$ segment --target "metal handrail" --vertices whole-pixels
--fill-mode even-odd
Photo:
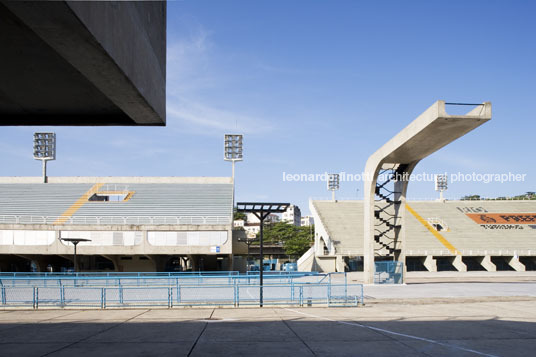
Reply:
[[[44,287],[1,287],[1,304],[3,308],[16,307],[30,307],[37,309],[41,306],[68,307],[99,307],[103,309],[110,307],[166,306],[170,308],[177,306],[213,306],[228,305],[235,306],[259,304],[259,296],[254,294],[259,291],[260,285],[236,285],[208,284],[206,285],[176,285],[149,287],[127,287],[119,285],[115,286],[91,287],[69,286],[64,285]],[[321,304],[329,306],[357,306],[364,303],[363,284],[288,284],[266,285],[263,305],[284,305],[311,306],[315,304]]]
[[[176,225],[189,224],[194,225],[201,224],[205,225],[210,224],[230,224],[231,220],[229,216],[74,216],[70,217],[50,216],[14,215],[0,215],[0,224],[56,224],[61,217],[61,224],[74,225],[104,225],[108,224],[141,225]]]

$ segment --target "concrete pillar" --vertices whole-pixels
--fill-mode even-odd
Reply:
[[[467,270],[467,266],[463,263],[461,255],[457,255],[455,256],[454,256],[452,264],[459,272],[466,272]]]
[[[180,257],[181,261],[181,264],[183,271],[187,271],[187,270],[191,269],[190,259],[187,257]]]
[[[437,272],[437,262],[434,258],[433,256],[429,255],[424,258],[424,260],[423,264],[429,272]]]
[[[119,257],[116,255],[113,256],[109,255],[103,255],[101,256],[108,260],[112,262],[114,266],[114,271],[119,272]]]
[[[343,272],[345,271],[345,267],[344,260],[343,256],[339,255],[337,255],[336,258],[336,271],[339,272]]]
[[[228,259],[227,270],[229,271],[233,271],[234,269],[234,257],[231,253],[229,256],[228,254]]]
[[[190,262],[190,264],[192,271],[198,271],[199,269],[199,255],[188,255],[188,258]]]
[[[170,256],[154,255],[146,255],[147,258],[151,261],[153,266],[154,266],[153,271],[156,272],[164,272],[166,263]]]
[[[486,271],[490,271],[493,272],[497,271],[496,266],[491,260],[491,256],[487,255],[480,259],[479,263],[483,266],[482,267],[486,269]]]
[[[526,268],[524,264],[519,261],[519,257],[518,256],[514,256],[512,257],[505,257],[505,258],[510,266],[516,271],[526,271]]]

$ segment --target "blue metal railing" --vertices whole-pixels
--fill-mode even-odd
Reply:
[[[235,276],[240,275],[240,271],[195,271],[193,272],[75,272],[18,272],[0,272],[0,278],[7,277],[65,277],[63,276],[72,277],[95,277],[99,276],[104,277],[144,277],[148,276],[153,277],[157,276],[162,277],[198,276]]]
[[[94,287],[61,286],[51,287],[1,287],[2,307],[30,307],[34,309],[41,307],[94,307],[98,308],[117,307],[132,307],[165,306],[169,308],[176,306],[220,306],[227,305],[232,306],[259,305],[260,285],[227,284],[223,285],[211,284],[207,285],[186,285],[147,287],[126,287],[122,286]],[[267,285],[263,287],[263,305],[284,305],[309,306],[320,304],[331,306],[357,306],[363,303],[363,286],[359,284],[330,284],[305,283],[301,284],[281,284]]]
[[[175,275],[171,276],[165,275],[134,275],[126,274],[111,276],[85,275],[75,274],[64,274],[59,276],[32,275],[10,276],[8,275],[0,276],[0,286],[31,286],[42,287],[65,286],[95,286],[99,287],[118,286],[155,286],[207,284],[229,284],[233,285],[242,284],[259,284],[259,276],[254,274],[244,275]],[[327,283],[332,281],[330,274],[300,274],[296,273],[290,274],[288,271],[287,274],[273,275],[265,279],[265,285],[274,284],[301,282],[320,283],[325,282],[328,275]]]

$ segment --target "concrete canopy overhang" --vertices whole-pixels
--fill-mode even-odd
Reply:
[[[372,283],[374,276],[374,237],[376,228],[374,220],[375,200],[378,176],[382,169],[390,168],[402,177],[408,178],[417,164],[423,159],[483,124],[491,119],[491,102],[485,102],[479,105],[464,115],[447,115],[445,101],[440,100],[435,103],[374,153],[367,161],[365,169],[364,190],[364,261],[365,283]],[[394,181],[394,195],[393,202],[401,202],[395,209],[397,224],[402,227],[404,222],[404,210],[399,207],[404,205],[409,180]],[[403,227],[397,238],[404,247],[404,232]],[[402,260],[404,256],[403,250],[398,259]]]
[[[0,125],[165,125],[166,65],[166,1],[18,1],[0,0],[0,44],[2,51],[0,62]]]
[[[446,113],[445,101],[439,100],[430,107],[411,123],[385,144],[370,157],[367,162],[367,170],[382,163],[408,164],[421,160],[481,125],[491,119],[491,103],[487,102],[479,105],[468,113],[464,115],[450,115]]]

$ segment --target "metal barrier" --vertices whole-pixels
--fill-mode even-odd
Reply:
[[[259,284],[259,275],[241,275],[233,271],[225,272],[167,273],[162,274],[154,273],[108,273],[104,275],[85,273],[0,273],[0,286],[21,287],[27,286],[44,287],[64,286],[91,287],[126,286],[132,286],[141,287],[145,286],[196,285],[205,284],[228,285],[246,284],[250,285]],[[286,272],[286,274],[274,274],[264,279],[264,285],[299,283],[332,283],[331,274],[307,274],[295,272]]]
[[[398,261],[380,261],[375,263],[374,284],[403,284],[403,263]]]
[[[233,276],[240,275],[240,271],[195,271],[193,272],[75,272],[51,272],[53,273],[45,272],[0,272],[0,278],[5,277],[66,277],[93,277],[97,276],[112,277],[155,277],[153,276],[163,277],[198,276]]]
[[[64,220],[62,224],[85,225],[99,225],[122,224],[145,225],[166,225],[189,224],[218,225],[226,225],[231,223],[230,216],[73,216],[69,217],[55,216],[9,215],[0,215],[0,224],[53,224],[60,218]]]
[[[158,306],[171,308],[175,306],[227,306],[259,305],[260,285],[184,285],[153,287],[126,287],[122,286],[104,287],[87,287],[67,286],[45,287],[1,287],[1,307],[29,307],[36,309],[43,307],[92,307],[97,308],[122,307],[120,308]],[[357,306],[364,303],[363,298],[363,286],[359,284],[350,284],[338,285],[305,283],[299,284],[268,285],[263,287],[263,305],[285,305],[308,306],[319,304],[330,306]]]

